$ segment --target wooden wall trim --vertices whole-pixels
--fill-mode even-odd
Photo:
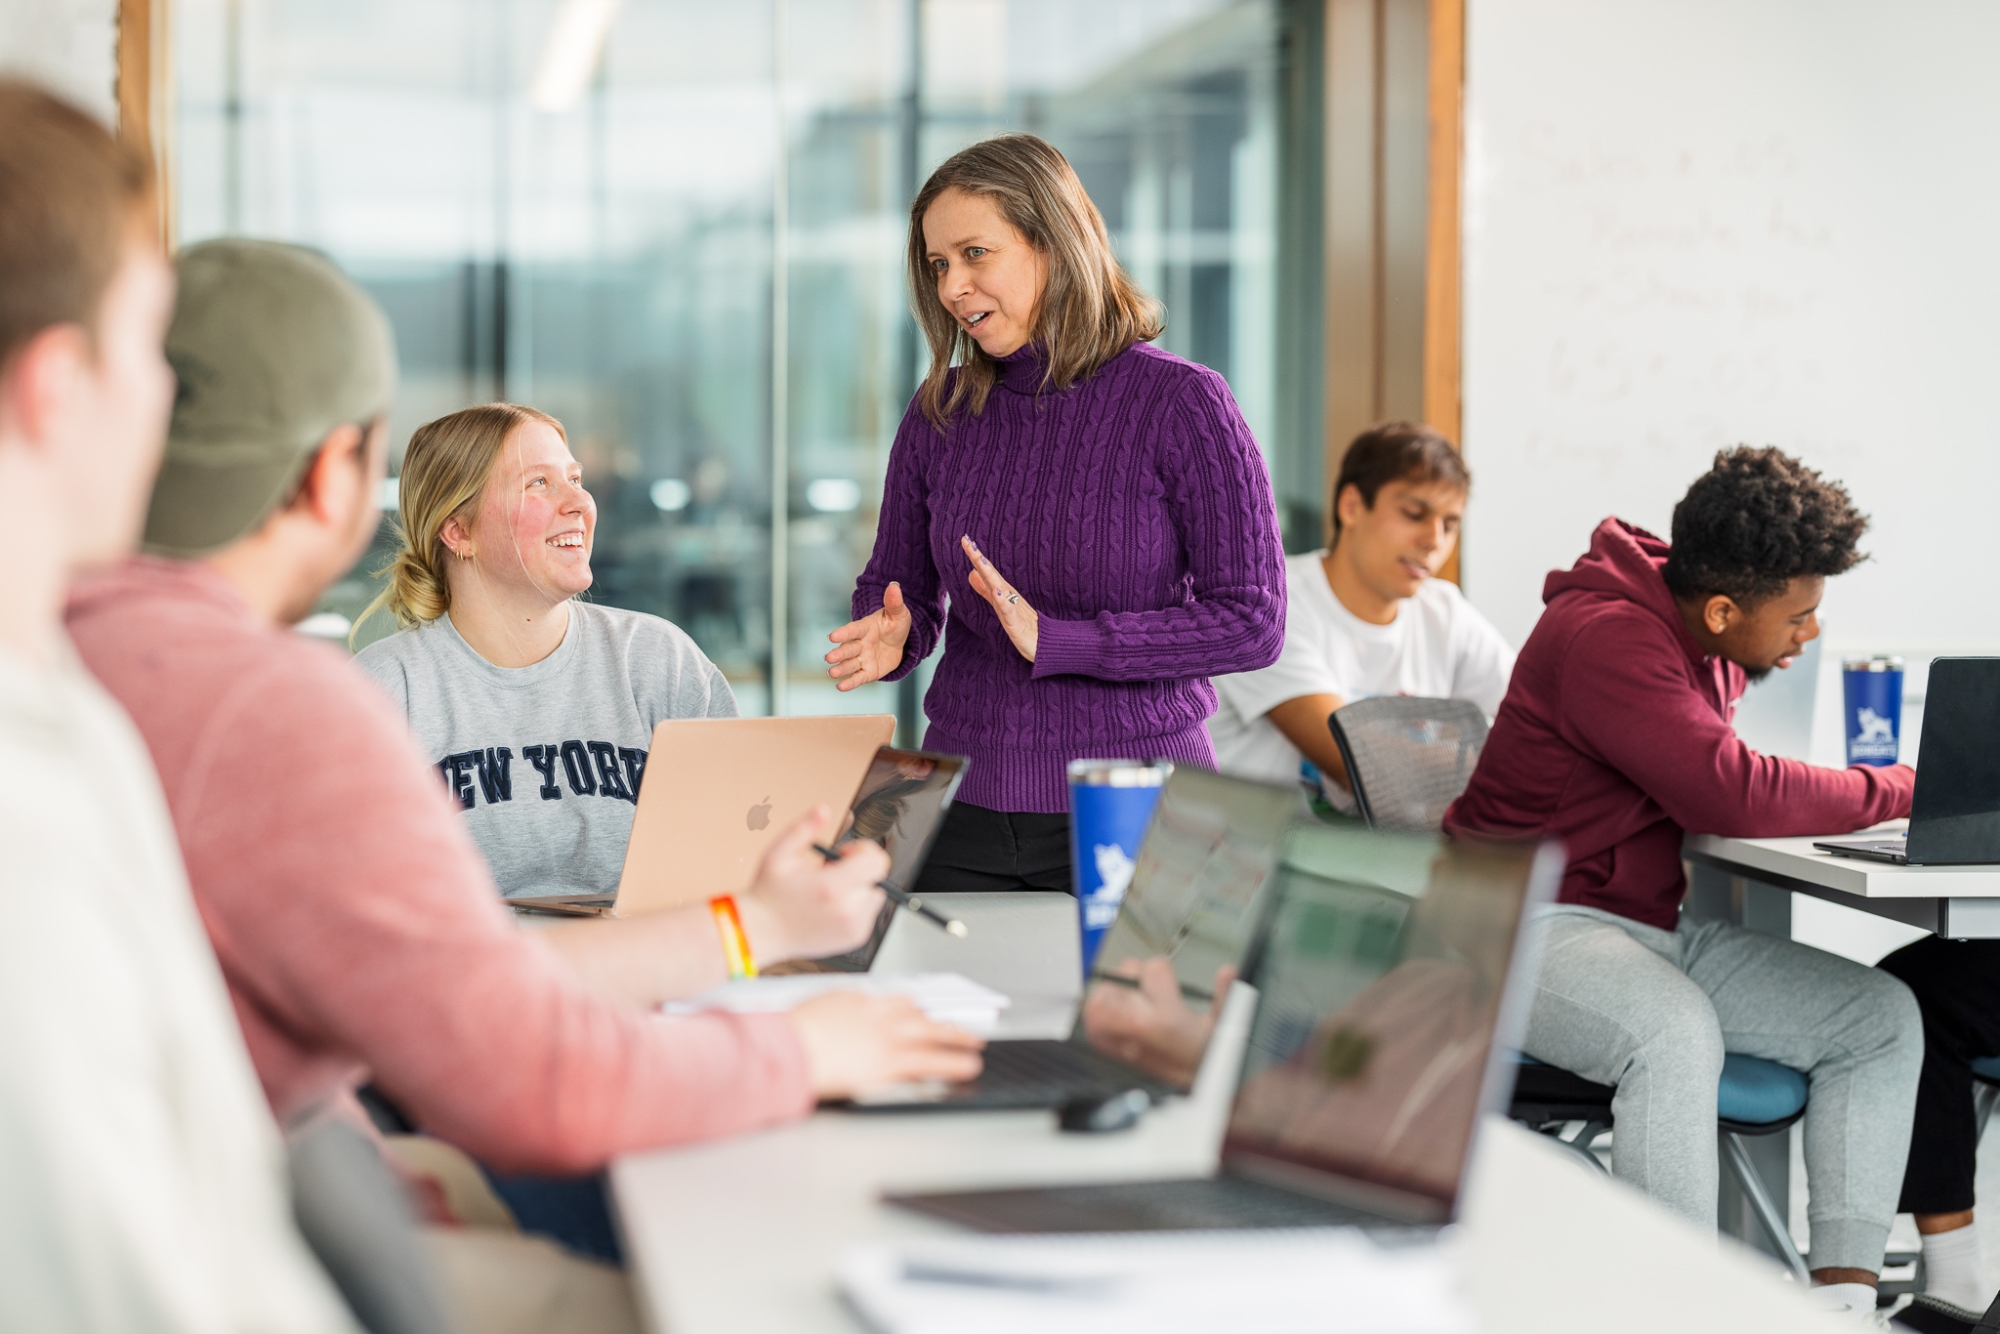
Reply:
[[[170,66],[168,58],[169,0],[119,0],[116,82],[119,137],[149,155],[155,167],[157,220],[163,245],[173,249],[173,185],[171,171],[169,106]]]
[[[1461,245],[1465,23],[1465,0],[1430,0],[1430,22],[1428,199],[1423,370],[1424,420],[1463,447],[1461,397]],[[1460,552],[1455,550],[1442,574],[1461,583]]]

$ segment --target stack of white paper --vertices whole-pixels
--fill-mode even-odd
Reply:
[[[847,1252],[838,1269],[839,1288],[856,1312],[878,1334],[1330,1334],[1467,1334],[1476,1324],[1461,1289],[1455,1244],[1380,1245],[1355,1229],[1326,1229],[1054,1236],[983,1236],[867,1245]]]
[[[898,975],[823,973],[751,978],[732,982],[663,1007],[668,1014],[685,1014],[716,1009],[736,1013],[768,1013],[788,1011],[809,1000],[836,990],[908,997],[933,1020],[949,1023],[983,1035],[994,1031],[1001,1011],[1010,1004],[1009,997],[953,972]]]

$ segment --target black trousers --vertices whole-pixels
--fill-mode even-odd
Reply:
[[[1069,822],[1067,814],[1003,812],[958,801],[947,810],[943,824],[914,889],[922,893],[1017,890],[1044,890],[1072,892]]]
[[[1974,1124],[1972,1060],[2000,1054],[2000,940],[1953,941],[1931,935],[1885,957],[1877,966],[1906,983],[1916,995],[1922,1013],[1925,1041],[1911,1145],[1898,1211],[1925,1214],[1951,1213],[1973,1209],[1978,1127]]]

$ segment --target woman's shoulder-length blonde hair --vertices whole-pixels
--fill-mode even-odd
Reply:
[[[562,423],[536,408],[507,403],[494,403],[465,408],[418,427],[409,439],[398,483],[397,553],[382,572],[388,583],[355,622],[355,630],[379,610],[387,610],[401,628],[412,628],[434,621],[450,609],[451,597],[447,571],[452,557],[441,536],[441,529],[452,515],[467,516],[478,503],[505,442],[516,428],[531,421],[546,424],[567,440]]]
[[[1160,306],[1131,280],[1114,256],[1102,218],[1066,157],[1045,139],[1016,132],[976,143],[953,156],[933,172],[911,204],[908,261],[914,313],[931,349],[931,364],[917,395],[923,413],[942,431],[961,404],[979,416],[998,377],[998,363],[986,354],[939,301],[923,230],[924,215],[943,192],[954,189],[988,198],[1046,262],[1046,280],[1033,319],[1031,339],[1042,343],[1047,363],[1042,387],[1063,390],[1087,377],[1136,342],[1156,339],[1165,328]]]

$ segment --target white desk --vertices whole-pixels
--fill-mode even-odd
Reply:
[[[1691,834],[1684,844],[1684,855],[1697,867],[1777,889],[1801,893],[1956,938],[2000,938],[2000,866],[1907,867],[1843,857],[1813,850],[1814,838],[1743,839]],[[1901,827],[1902,821],[1881,827],[1886,832]]]
[[[1192,1097],[1154,1111],[1131,1132],[1101,1137],[1061,1134],[1049,1113],[820,1114],[789,1127],[705,1145],[625,1157],[611,1168],[614,1198],[643,1312],[657,1334],[855,1334],[861,1327],[838,1298],[831,1275],[842,1251],[860,1242],[950,1233],[948,1225],[881,1205],[881,1192],[1194,1175],[1213,1169],[1250,1013],[1248,988],[1238,988]],[[1597,1334],[1612,1327],[1633,1334],[1677,1334],[1692,1329],[1780,1334],[1832,1329],[1768,1264],[1685,1224],[1517,1126],[1495,1119],[1485,1126],[1466,1204],[1467,1284],[1487,1334]]]
[[[1006,1038],[1065,1038],[1070,1034],[1083,983],[1077,901],[1068,894],[1037,891],[959,893],[928,896],[933,907],[965,922],[969,935],[959,939],[910,912],[897,913],[870,971],[888,976],[953,971],[1010,996],[1012,1003],[1002,1014],[995,1035]]]
[[[1154,1177],[1197,1171],[1214,1152],[1167,1108],[1127,1135],[1101,1138],[1062,1135],[1045,1113],[964,1113],[866,1118],[826,1112],[788,1128],[705,1146],[625,1158],[611,1171],[615,1198],[643,1311],[656,1334],[856,1334],[862,1329],[836,1295],[832,1275],[840,1253],[857,1242],[949,1233],[949,1226],[880,1205],[880,1191]],[[1690,1329],[1778,1334],[1836,1328],[1809,1308],[1773,1267],[1726,1242],[1722,1247],[1630,1190],[1589,1170],[1518,1126],[1495,1118],[1485,1129],[1467,1206],[1468,1286],[1486,1334],[1681,1334]]]

